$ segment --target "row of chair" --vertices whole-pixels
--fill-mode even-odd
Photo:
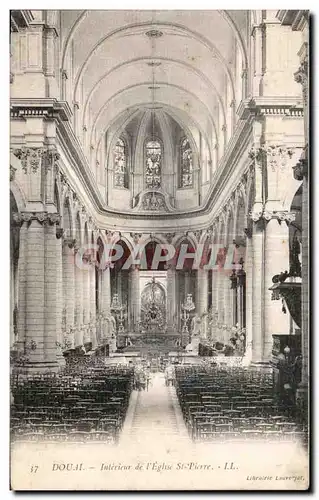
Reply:
[[[188,431],[193,440],[228,441],[257,440],[276,441],[280,440],[289,441],[303,440],[306,435],[306,427],[295,420],[295,407],[288,406],[277,400],[273,390],[272,372],[268,371],[238,367],[224,367],[178,366],[175,370],[177,394]]]
[[[12,389],[13,401],[11,407],[11,428],[13,440],[42,441],[74,441],[78,442],[101,441],[117,443],[123,424],[127,410],[134,379],[134,368],[119,367],[95,366],[89,366],[78,364],[68,365],[64,371],[54,375],[50,374],[40,374],[24,376],[13,380],[11,385]]]

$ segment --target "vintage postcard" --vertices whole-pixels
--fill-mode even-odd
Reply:
[[[59,490],[151,491],[162,490],[309,490],[309,307],[308,104],[309,11],[303,10],[10,10],[10,274],[11,278],[10,379],[10,430],[11,490]]]

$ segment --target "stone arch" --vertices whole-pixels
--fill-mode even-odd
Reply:
[[[115,241],[112,241],[112,249],[110,250],[111,254],[115,244],[121,246],[123,249],[123,253],[121,257],[117,261],[113,262],[114,269],[118,271],[121,270],[127,259],[129,259],[132,253],[132,248],[129,241],[124,237],[121,236],[117,237]]]
[[[188,242],[192,245],[196,252],[197,246],[197,242],[195,238],[189,233],[187,231],[187,233],[182,235],[178,235],[176,239],[175,238],[174,243],[176,250],[180,247],[181,244],[186,242],[188,239]]]
[[[121,241],[123,241],[127,247],[130,252],[132,253],[134,249],[134,245],[132,241],[127,237],[121,234],[121,236],[119,233],[119,235],[115,237],[112,241],[112,246],[119,243]]]

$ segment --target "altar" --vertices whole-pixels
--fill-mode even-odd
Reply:
[[[151,281],[148,281],[145,285],[141,295],[141,318],[139,326],[139,333],[149,335],[156,339],[158,335],[162,335],[167,329],[167,305],[166,288],[163,282],[163,276],[161,281],[153,275]]]

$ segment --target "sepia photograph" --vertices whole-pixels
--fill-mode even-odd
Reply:
[[[310,353],[309,322],[309,95],[310,11],[306,10],[195,10],[189,10],[10,10],[10,268],[10,472],[11,491],[304,491],[310,489],[309,378]]]

